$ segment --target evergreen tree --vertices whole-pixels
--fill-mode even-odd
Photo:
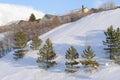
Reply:
[[[56,57],[56,54],[53,48],[53,45],[49,38],[46,40],[46,42],[41,49],[40,49],[38,54],[39,56],[37,60],[37,63],[44,63],[45,64],[45,68],[48,68],[52,66],[57,62],[53,61]]]
[[[82,13],[84,13],[84,5],[82,5]]]
[[[91,48],[91,46],[87,46],[87,49],[84,50],[82,55],[81,56],[86,59],[82,61],[80,61],[82,65],[84,65],[86,67],[92,68],[96,69],[99,65],[99,63],[93,60],[92,60],[95,56],[94,52]]]
[[[22,49],[26,47],[27,43],[27,37],[25,33],[21,31],[17,32],[19,33],[16,33],[14,40],[14,42],[15,48],[20,49]]]
[[[116,49],[115,47],[116,50],[114,54],[113,55],[114,59],[116,63],[120,64],[120,28],[117,28],[116,31],[116,41],[115,45]]]
[[[79,58],[79,55],[76,50],[72,45],[67,51],[65,57],[67,59],[66,64],[66,69],[67,67],[66,71],[69,72],[76,72],[75,68],[74,70],[74,65],[76,65],[80,63],[75,60]]]
[[[17,32],[19,33],[16,33],[14,40],[14,47],[19,50],[16,50],[14,54],[13,54],[15,59],[21,58],[24,57],[26,51],[22,49],[26,47],[27,43],[27,38],[25,33],[21,31]]]
[[[41,38],[40,40],[38,36],[33,36],[32,40],[32,44],[31,42],[30,47],[34,50],[38,50],[40,45],[41,45],[42,42]]]
[[[119,48],[118,50],[119,39],[119,35],[116,30],[113,29],[113,26],[111,26],[106,30],[108,31],[104,32],[105,36],[106,36],[106,40],[102,42],[104,43],[103,44],[107,46],[108,47],[103,49],[107,52],[106,53],[110,54],[109,55],[109,58],[112,59],[114,59],[114,55],[118,52]]]
[[[95,57],[94,51],[91,49],[91,46],[87,46],[87,50],[86,48],[83,52],[83,55],[81,55],[82,57],[88,59],[86,60],[90,60]]]
[[[32,13],[29,19],[29,21],[34,22],[36,19],[35,15]]]

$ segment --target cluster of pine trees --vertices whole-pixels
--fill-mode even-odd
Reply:
[[[66,51],[65,57],[66,59],[66,64],[65,62],[66,67],[65,71],[70,72],[76,72],[78,67],[80,67],[79,64],[81,64],[86,68],[97,69],[99,67],[99,63],[95,60],[92,59],[95,57],[95,56],[94,52],[91,47],[92,46],[87,46],[87,47],[84,51],[83,49],[83,54],[80,56],[85,59],[83,60],[79,60],[79,54],[76,49],[72,46]],[[32,41],[30,45],[30,48],[34,50],[39,50],[39,52],[37,53],[39,57],[38,58],[36,62],[39,63],[39,66],[46,69],[50,68],[50,67],[55,65],[56,64],[57,64],[55,60],[54,60],[57,56],[55,50],[54,51],[53,45],[50,39],[49,40],[49,37],[41,47],[42,41],[38,36],[34,35],[32,39]],[[106,39],[107,40],[103,41],[103,44],[107,46],[104,49],[109,56],[109,58],[113,60],[117,63],[120,63],[120,30],[119,28],[115,29],[113,29],[113,26],[111,26],[103,33],[105,33]],[[25,33],[21,31],[19,31],[14,37],[14,48],[16,49],[14,53],[13,54],[15,59],[23,58],[25,55],[27,50],[25,50],[25,48],[27,45],[27,38]]]
[[[30,45],[30,48],[33,50],[39,50],[38,56],[39,54],[39,56],[37,60],[37,63],[41,63],[45,65],[42,65],[43,67],[47,69],[48,68],[54,65],[55,63],[56,65],[56,62],[52,60],[55,59],[56,55],[56,54],[53,48],[53,45],[49,38],[47,39],[44,45],[40,48],[40,47],[42,43],[42,41],[38,36],[34,35],[32,39],[32,41]],[[27,38],[25,33],[21,31],[20,31],[17,33],[16,34],[14,38],[14,48],[16,49],[13,54],[14,55],[14,59],[18,60],[19,59],[24,57],[26,53],[27,49],[26,51],[25,48],[27,45]]]
[[[50,39],[49,40],[49,37],[41,47],[42,41],[38,36],[34,35],[31,42],[30,47],[31,49],[35,50],[39,50],[39,52],[37,53],[39,57],[38,58],[36,62],[39,63],[39,67],[41,67],[47,69],[55,65],[56,64],[57,64],[55,60],[54,60],[57,56],[53,47],[53,45]],[[65,59],[66,57],[66,64],[65,62],[66,67],[65,71],[70,72],[76,72],[76,70],[74,69],[79,68],[78,64],[80,63],[85,66],[89,66],[88,65],[91,67],[96,68],[100,65],[97,62],[92,60],[92,59],[95,55],[92,51],[90,46],[88,46],[87,50],[83,51],[85,53],[81,56],[87,59],[84,59],[86,60],[80,61],[78,60],[79,56],[78,52],[76,50],[72,45],[66,52]],[[21,31],[20,31],[15,35],[14,40],[14,48],[16,49],[13,54],[15,59],[16,59],[16,60],[24,57],[26,53],[27,49],[26,51],[25,48],[27,45],[27,38],[25,33]]]
[[[67,59],[66,64],[66,69],[65,69],[67,72],[71,72],[72,73],[77,71],[77,68],[79,68],[79,64],[78,66],[79,63],[83,65],[84,67],[85,68],[90,70],[90,71],[94,69],[97,69],[99,67],[99,63],[96,61],[92,59],[96,56],[95,55],[91,47],[92,46],[87,46],[87,47],[84,51],[83,49],[83,54],[80,56],[84,58],[84,60],[79,61],[78,58],[79,60],[79,55],[75,48],[72,46],[67,50],[65,57]]]

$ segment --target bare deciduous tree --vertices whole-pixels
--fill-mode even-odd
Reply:
[[[116,8],[116,6],[114,2],[110,1],[104,3],[99,7],[102,8],[105,10],[112,9]]]

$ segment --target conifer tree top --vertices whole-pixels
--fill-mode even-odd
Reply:
[[[95,57],[94,51],[91,49],[91,46],[87,46],[87,47],[83,52],[83,53],[82,57],[88,59],[93,59],[91,58]]]
[[[30,16],[29,21],[33,22],[34,20],[35,22],[36,18],[34,14],[32,13]]]
[[[79,55],[76,50],[72,45],[67,51],[66,53],[66,57],[65,55],[66,59],[68,59],[73,60],[79,58]]]

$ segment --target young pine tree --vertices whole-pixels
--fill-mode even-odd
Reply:
[[[86,67],[91,67],[96,69],[99,65],[98,62],[97,62],[93,60],[92,60],[95,56],[94,52],[91,48],[91,46],[87,46],[87,49],[84,50],[82,55],[81,56],[86,59],[82,61],[80,61],[82,65],[84,65]]]
[[[36,19],[35,15],[32,13],[30,16],[29,20],[30,22],[34,22]]]
[[[72,45],[67,51],[65,57],[67,59],[66,64],[66,69],[67,67],[66,71],[69,72],[76,72],[75,68],[74,70],[74,65],[76,65],[80,63],[75,60],[79,58],[79,55],[76,50]]]
[[[116,31],[116,44],[115,42],[116,49],[115,47],[116,51],[113,56],[116,63],[120,64],[120,28],[117,28]]]
[[[118,53],[119,49],[119,46],[118,45],[120,40],[119,39],[119,35],[116,30],[113,29],[113,26],[111,26],[107,29],[108,30],[104,32],[105,36],[106,36],[106,40],[102,42],[104,43],[103,44],[107,46],[107,47],[103,49],[105,50],[108,55],[109,53],[109,58],[112,59],[116,58],[115,57],[115,54]]]
[[[42,67],[43,66],[46,68],[48,68],[54,65],[55,63],[55,61],[52,61],[56,58],[56,54],[53,48],[53,45],[49,38],[45,41],[47,42],[44,44],[42,48],[41,47],[38,54],[39,56],[37,60],[37,63],[43,63]],[[45,66],[44,65],[45,63]]]
[[[27,38],[25,33],[21,31],[17,32],[19,33],[16,33],[14,40],[14,47],[19,50],[15,51],[16,52],[12,55],[16,56],[14,58],[16,59],[24,57],[25,53],[23,52],[26,52],[22,49],[26,47],[27,43]]]
[[[94,51],[91,49],[91,46],[87,46],[87,47],[88,48],[83,51],[83,55],[81,55],[82,57],[87,59],[88,60],[93,60],[91,59],[95,57]]]
[[[42,42],[41,38],[40,40],[38,36],[33,36],[32,40],[32,44],[31,42],[30,47],[34,50],[38,50],[40,45],[41,45]]]

